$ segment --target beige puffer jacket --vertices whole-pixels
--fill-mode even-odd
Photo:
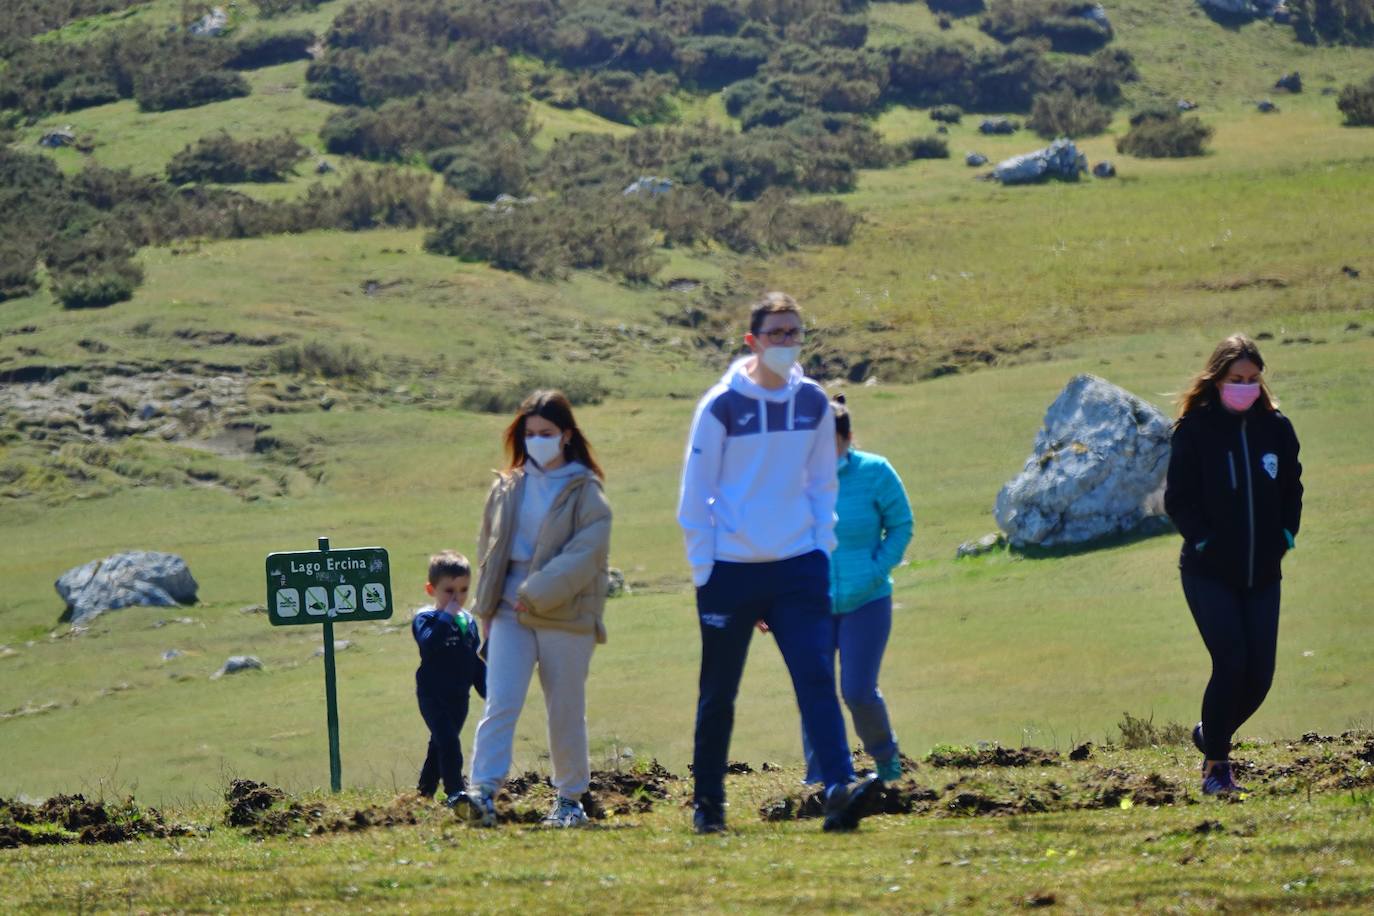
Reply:
[[[607,641],[603,618],[609,579],[608,559],[612,514],[599,479],[591,472],[570,479],[555,499],[538,532],[528,578],[519,588],[519,596],[531,613],[519,615],[525,626],[595,634],[598,644]],[[478,577],[473,613],[482,619],[490,618],[498,609],[510,560],[511,545],[525,483],[523,468],[500,474],[487,497],[478,544]]]

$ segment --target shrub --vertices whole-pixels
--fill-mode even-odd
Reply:
[[[353,231],[382,227],[410,228],[420,225],[433,225],[438,215],[438,206],[434,198],[430,178],[422,174],[411,174],[390,170],[368,173],[350,173],[341,184],[328,187],[315,183],[298,202],[286,205],[285,220],[297,231],[319,228],[329,228]]]
[[[388,99],[408,97],[428,92],[454,94],[482,88],[511,90],[515,88],[507,57],[474,41],[436,42],[431,36],[404,38],[372,50],[355,48],[333,49],[307,67],[307,95],[337,104],[375,107]]]
[[[677,88],[677,81],[670,75],[651,73],[641,76],[629,71],[615,70],[601,70],[584,75],[578,80],[575,91],[578,105],[610,120],[637,126],[674,120],[678,114],[672,96]]]
[[[1190,745],[1192,741],[1192,731],[1190,727],[1179,723],[1166,723],[1156,726],[1153,721],[1153,714],[1147,719],[1137,718],[1123,711],[1123,720],[1117,725],[1121,735],[1122,747],[1129,750],[1161,746],[1171,746]]]
[[[948,142],[942,137],[937,135],[912,138],[901,145],[901,151],[906,159],[938,159],[949,158]]]
[[[347,344],[312,341],[301,345],[289,345],[272,351],[269,357],[270,364],[277,372],[337,379],[343,378],[356,379],[365,378],[375,369],[375,363],[363,349]]]
[[[959,17],[970,15],[983,11],[985,7],[983,0],[925,0],[928,7],[933,13],[947,13]]]
[[[1364,46],[1374,45],[1374,3],[1369,0],[1292,0],[1288,4],[1298,39],[1311,44],[1325,43]]]
[[[1082,15],[1097,4],[1078,0],[999,0],[987,13],[980,24],[981,30],[1003,42],[1010,42],[1018,38],[1042,38],[1050,40],[1052,50],[1085,53],[1099,49],[1111,40],[1112,34],[1110,27]]]
[[[490,201],[502,194],[517,196],[525,194],[529,185],[528,150],[510,139],[498,140],[440,151],[441,155],[431,157],[431,164],[447,160],[442,170],[445,182],[451,187],[463,191],[471,200]]]
[[[0,248],[0,302],[29,295],[37,290],[38,284],[36,273],[37,255],[35,251],[6,244]]]
[[[133,264],[129,263],[91,274],[83,273],[60,275],[54,277],[53,295],[68,309],[77,309],[103,307],[132,298],[133,292],[142,280],[142,270]]]
[[[1091,97],[1080,97],[1067,90],[1037,95],[1033,101],[1031,114],[1026,124],[1043,138],[1052,139],[1063,136],[1074,138],[1093,136],[1105,130],[1111,121],[1111,111]]]
[[[930,118],[936,121],[951,124],[956,124],[961,123],[963,113],[961,108],[957,105],[948,104],[937,106],[930,111]]]
[[[1350,126],[1374,126],[1374,76],[1363,84],[1348,84],[1342,89],[1337,102],[1338,108],[1345,116],[1345,123]]]
[[[769,57],[770,49],[763,41],[732,36],[710,35],[685,39],[678,44],[675,53],[675,69],[682,79],[702,89],[717,89],[752,77]]]
[[[134,79],[134,95],[142,111],[162,111],[194,107],[251,94],[250,86],[241,74],[227,70],[196,71],[186,63],[174,61],[156,70],[146,71]]]
[[[1176,113],[1162,112],[1145,112],[1132,117],[1130,130],[1116,142],[1118,152],[1142,158],[1165,158],[1199,156],[1205,153],[1205,144],[1212,136],[1214,130],[1193,116],[1181,117]]]
[[[310,11],[315,9],[326,0],[253,0],[258,9],[260,17],[266,19],[286,14],[297,9]]]
[[[389,101],[376,110],[352,108],[330,115],[321,131],[321,136],[330,152],[380,160],[400,160],[446,147],[461,146],[502,137],[512,137],[523,145],[533,136],[534,128],[530,119],[528,103],[518,97],[495,91],[479,90],[454,96],[427,96]]]
[[[175,184],[194,182],[257,182],[280,181],[310,152],[287,133],[274,137],[240,141],[223,132],[202,138],[176,154],[166,168],[168,179]]]
[[[233,45],[232,55],[225,64],[233,69],[253,69],[282,64],[310,58],[309,49],[316,40],[314,34],[308,31],[299,30],[256,35],[239,39]]]
[[[509,414],[517,410],[529,392],[541,389],[559,389],[566,395],[573,406],[600,404],[610,392],[598,374],[561,371],[556,374],[536,372],[527,374],[514,383],[481,382],[462,399],[464,409],[486,413]]]

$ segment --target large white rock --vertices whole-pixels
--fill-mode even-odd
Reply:
[[[135,605],[156,606],[172,606],[195,603],[198,587],[184,560],[175,554],[147,551],[132,551],[93,561],[64,572],[54,586],[68,607],[62,618],[76,625],[86,623],[103,612]]]
[[[1093,375],[1080,375],[1072,379],[1049,408],[1023,472],[1004,486],[996,498],[995,519],[1013,545],[1048,547],[1081,544],[1134,530],[1147,516],[1158,514],[1170,450],[1170,422],[1160,410],[1118,387]]]

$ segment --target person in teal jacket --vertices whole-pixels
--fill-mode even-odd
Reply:
[[[879,670],[892,625],[892,581],[889,572],[900,563],[913,534],[914,522],[909,500],[899,475],[884,457],[854,449],[851,420],[842,394],[832,402],[835,414],[838,490],[835,531],[838,543],[829,560],[832,604],[831,659],[838,653],[840,668],[840,690],[865,751],[874,758],[880,779],[893,782],[901,777],[901,764],[885,701],[878,687]],[[803,728],[808,783],[820,781],[814,756]]]

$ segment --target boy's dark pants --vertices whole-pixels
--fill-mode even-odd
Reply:
[[[468,714],[468,703],[465,698],[460,701],[439,698],[419,692],[417,698],[421,714],[430,732],[427,754],[418,779],[417,790],[422,796],[433,796],[441,779],[447,796],[465,791],[465,782],[462,774],[463,760],[459,735]]]
[[[836,693],[833,660],[830,653],[831,607],[829,596],[829,561],[821,550],[784,560],[758,563],[716,562],[710,580],[696,591],[702,646],[694,756],[695,799],[723,802],[724,780],[736,698],[754,626],[761,619],[768,624],[790,673],[806,731],[813,738],[817,762],[827,788],[848,783],[854,778],[842,715]]]

